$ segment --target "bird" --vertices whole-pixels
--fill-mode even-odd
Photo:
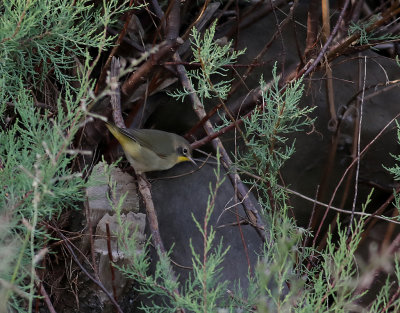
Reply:
[[[164,131],[152,129],[131,129],[121,128],[109,122],[105,122],[108,129],[118,141],[122,147],[128,160],[138,175],[145,172],[167,170],[179,163],[189,161],[197,165],[192,156],[192,150],[188,141],[184,138],[176,134]]]

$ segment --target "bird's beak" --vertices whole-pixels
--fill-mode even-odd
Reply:
[[[192,163],[197,166],[197,164],[192,157],[188,156],[178,156],[177,163],[189,161]]]
[[[187,157],[190,162],[197,166],[197,164],[194,160],[193,158],[188,156],[189,157]]]

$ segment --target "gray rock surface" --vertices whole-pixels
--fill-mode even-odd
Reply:
[[[190,248],[191,241],[197,253],[203,254],[203,237],[194,223],[193,215],[201,225],[203,225],[207,204],[207,200],[210,193],[210,186],[214,187],[216,179],[214,172],[216,166],[207,164],[200,169],[190,174],[185,174],[196,169],[189,163],[182,163],[168,171],[151,174],[147,177],[158,177],[151,181],[152,185],[152,195],[159,220],[160,232],[167,250],[173,246],[172,260],[181,266],[192,267],[192,254]],[[241,204],[238,205],[238,210],[234,207],[230,208],[234,203],[234,190],[230,180],[226,177],[217,194],[214,211],[211,217],[210,224],[216,231],[215,246],[222,238],[224,247],[231,246],[222,265],[223,270],[221,280],[229,280],[231,287],[233,282],[240,280],[242,286],[246,287],[248,268],[245,250],[242,241],[239,228],[236,224],[236,213],[241,217],[245,216]],[[262,245],[262,241],[253,228],[248,225],[241,225],[251,264],[254,269],[257,259],[257,255]],[[174,265],[174,271],[180,275],[180,280],[183,281],[188,278],[190,270]],[[171,176],[184,174],[181,176],[173,179]],[[224,177],[225,173],[221,168],[221,176]],[[252,197],[253,201],[257,205],[256,200]]]

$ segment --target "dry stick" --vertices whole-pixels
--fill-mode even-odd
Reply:
[[[380,208],[376,212],[371,214],[363,212],[354,212],[354,215],[363,216],[367,217],[367,221],[373,218],[383,220],[391,223],[400,225],[400,221],[393,220],[392,218],[387,217],[378,215],[386,208],[388,204],[392,202],[394,195],[392,194]],[[346,214],[352,214],[352,211],[341,209],[314,199],[306,196],[302,194],[287,187],[283,186],[277,185],[278,187],[287,192],[297,196],[303,199],[327,208],[329,208],[335,211]],[[243,172],[247,175],[261,181],[265,181],[265,179],[259,176],[253,174],[249,172]],[[400,192],[400,186],[396,191],[396,192]]]
[[[281,27],[279,26],[277,12],[276,7],[273,5],[272,0],[269,0],[270,6],[272,10],[275,20],[275,22],[277,26],[277,30],[279,34],[279,38],[281,42],[281,54],[280,52],[281,58],[281,71],[283,77],[284,75],[286,62],[285,62],[287,54],[287,50],[285,46],[285,41],[283,38],[282,32],[281,31]],[[292,3],[292,9],[295,4],[296,3]]]
[[[400,83],[400,79],[396,79],[398,80],[393,80],[370,85],[365,88],[366,91],[372,89],[373,91],[364,97],[364,102],[385,92],[397,87],[399,87]],[[361,87],[360,90],[356,93],[348,100],[344,106],[344,107],[348,107],[353,102],[357,99],[362,92],[362,91]],[[383,87],[379,90],[378,87]]]
[[[126,81],[122,86],[121,90],[123,94],[127,96],[131,95],[136,88],[140,85],[139,83],[145,78],[158,62],[163,57],[179,44],[183,41],[177,39],[172,41],[165,41],[160,44],[157,52],[149,56],[148,60],[139,67]]]
[[[351,15],[350,21],[348,22],[351,22],[355,24],[359,21],[360,21],[361,12],[363,8],[363,5],[365,5],[365,1],[359,1],[353,6],[352,11],[353,11]]]
[[[346,0],[346,1],[341,12],[334,28],[332,32],[321,50],[317,57],[311,64],[311,65],[307,66],[308,64],[303,68],[303,70],[298,73],[296,78],[300,77],[301,76],[306,76],[318,65],[322,58],[325,54],[334,37],[339,29],[339,27],[343,19],[345,13],[350,2],[350,0]]]
[[[217,20],[220,20],[222,16],[226,14],[227,11],[232,4],[234,0],[228,0],[223,8],[221,9],[216,17]]]
[[[236,173],[229,173],[228,175],[233,185],[235,186],[235,181],[237,187],[239,199],[243,202],[246,214],[262,240],[265,241],[265,237],[262,231],[264,228],[261,224],[261,219],[256,208],[255,207],[248,197],[247,190],[240,178]],[[182,84],[190,93],[189,97],[192,100],[193,108],[200,120],[207,115],[188,78],[186,70],[183,65],[177,65],[177,71]],[[178,36],[180,20],[179,0],[174,0],[171,4],[171,13],[170,11],[167,27],[167,37],[173,39]],[[218,137],[211,142],[216,152],[219,150],[224,161],[224,165],[228,171],[232,168],[232,163],[227,152],[223,146],[221,141]],[[203,127],[208,135],[214,132],[211,124],[208,120]],[[173,55],[174,62],[183,62],[177,52]]]
[[[228,176],[233,185],[237,180],[237,185],[239,200],[243,201],[243,205],[250,221],[263,241],[265,241],[265,236],[262,230],[264,230],[258,211],[247,195],[247,189],[241,180],[238,174],[229,172],[232,167],[232,163],[227,152],[222,144],[221,140],[217,137],[211,141],[214,149],[220,151],[223,163],[228,172]],[[177,65],[177,71],[182,84],[185,89],[190,92],[189,96],[192,102],[193,108],[199,119],[201,119],[206,115],[205,111],[190,82],[187,76],[186,70],[183,65]],[[210,135],[214,132],[210,121],[205,121],[204,128],[207,134]],[[181,62],[180,57],[176,52],[173,57],[175,62]]]
[[[152,0],[150,1],[152,6],[154,10],[154,12],[159,19],[162,20],[164,17],[164,13],[161,8],[157,0]]]
[[[329,46],[337,32],[340,24],[343,18],[350,1],[346,0],[337,22],[331,34],[315,60],[311,60],[310,64],[307,64],[302,70],[297,73],[296,77],[305,76],[315,69],[325,54]],[[353,41],[357,39],[360,35],[359,33],[355,33],[340,44],[334,47],[328,54],[326,58],[328,62],[329,61],[338,56],[339,52],[345,47],[350,45]],[[368,26],[367,31],[370,31],[382,25],[387,20],[392,17],[400,11],[400,9],[394,10],[393,11],[393,7],[386,11],[382,19],[379,20],[369,27]],[[314,245],[319,233],[323,223],[327,215],[327,211],[325,214],[320,224],[317,234],[314,238]]]
[[[94,239],[92,220],[92,213],[90,207],[88,203],[88,199],[86,199],[84,203],[84,205],[86,216],[86,221],[88,228],[89,232],[90,248],[90,252],[92,260],[94,274],[97,279],[99,279],[99,274],[96,260],[95,255],[94,246],[94,242],[93,237]],[[59,229],[54,229],[57,230]]]
[[[359,172],[360,166],[360,157],[359,159],[360,151],[361,129],[362,124],[363,112],[363,105],[365,92],[366,78],[366,55],[364,58],[364,73],[362,90],[363,90],[360,102],[359,111],[357,115],[358,122],[358,126],[356,128],[358,132],[357,137],[357,164],[356,169],[355,184],[354,189],[355,187],[354,194],[352,208],[352,212],[348,229],[347,234],[347,236],[350,236],[351,229],[354,217],[354,213],[357,199],[358,191]]]
[[[286,51],[282,37],[282,28],[285,24],[289,22],[293,15],[294,10],[297,5],[297,1],[295,0],[291,7],[290,11],[286,18],[282,22],[281,24],[278,24],[278,19],[273,5],[271,0],[270,1],[270,6],[276,20],[277,27],[277,31],[271,39],[269,43],[261,50],[257,57],[257,61],[264,54],[265,54],[271,43],[279,36],[282,42],[282,48],[283,52],[282,57],[282,73],[284,73],[284,67],[285,61]],[[271,187],[269,182],[267,182],[267,192],[269,196],[269,201],[272,208],[274,209],[275,206],[274,201],[275,203],[274,197],[271,191]],[[273,153],[274,145],[272,142],[271,146],[270,153]],[[253,157],[259,162],[260,162],[259,158],[254,155],[253,152]],[[240,129],[238,125],[235,120],[236,128]],[[268,174],[269,167],[264,171]],[[275,126],[278,126],[280,122],[280,118],[279,120]],[[244,138],[246,145],[248,143],[246,138]],[[224,104],[225,112],[227,110]],[[240,130],[240,133],[244,136]],[[247,74],[250,72],[248,70]],[[239,115],[240,108],[238,112]],[[281,177],[283,183],[282,177]],[[250,70],[251,72],[251,67]]]
[[[195,141],[191,144],[192,149],[196,149],[204,145],[218,137],[219,137],[232,129],[234,127],[229,127],[235,124],[231,123],[230,126],[226,127],[225,127],[219,131],[214,132],[209,135],[206,136],[199,140]],[[238,120],[236,120],[236,125],[241,125],[243,122],[242,118]],[[204,121],[209,119],[207,118],[208,119],[204,119]]]
[[[317,186],[315,196],[315,202],[313,202],[313,206],[312,211],[307,228],[309,231],[311,228],[312,222],[317,211],[317,207],[318,207],[316,202],[318,198],[319,190],[320,186],[318,184]],[[306,247],[308,244],[310,237],[311,236],[305,236],[305,238],[303,242],[303,248],[307,248]]]
[[[227,68],[232,69],[239,68],[258,67],[262,66],[266,64],[266,62],[259,62],[254,64],[253,62],[249,64],[234,63],[236,64],[227,64],[220,66],[223,68]],[[174,66],[180,64],[180,65],[184,65],[191,68],[197,68],[201,66],[201,62],[189,62],[181,61],[183,62],[167,61],[160,64],[165,66],[172,65]],[[11,105],[16,106],[10,103],[8,104]]]
[[[245,135],[237,122],[237,120],[235,119],[223,100],[219,97],[218,93],[213,84],[210,77],[208,76],[204,79],[206,79],[211,90],[210,91],[214,92],[215,96],[218,98],[219,104],[215,107],[222,107],[229,118],[233,124],[234,124],[237,131],[241,136],[245,144],[247,145],[249,144]],[[205,62],[200,58],[199,57],[201,66],[203,72],[205,72]],[[200,120],[204,120],[204,119],[207,115],[204,110],[205,116]],[[256,155],[254,157],[257,159]]]
[[[337,152],[337,147],[339,142],[340,130],[340,124],[336,131],[332,136],[332,141],[329,148],[328,160],[327,160],[322,177],[321,184],[321,191],[318,195],[317,201],[318,200],[324,201],[328,186],[332,178],[333,167]],[[351,184],[352,170],[351,170],[346,181],[346,182],[342,196],[342,201],[339,207],[343,207],[348,194],[349,189]],[[323,237],[320,241],[318,246],[321,250],[325,245],[328,237],[328,232],[326,232]],[[313,225],[312,229],[315,230],[317,224],[322,222],[320,220],[320,214],[313,219]],[[335,218],[333,218],[331,224],[330,222],[331,231],[335,230],[337,219],[338,213]]]
[[[166,13],[167,16],[166,21],[166,39],[171,40],[175,40],[179,35],[179,31],[181,26],[180,19],[180,0],[170,0]]]
[[[304,54],[305,54],[306,59],[313,57],[316,50],[317,44],[318,35],[319,21],[319,9],[320,3],[319,5],[320,0],[310,0],[308,8],[307,27],[306,45]],[[323,4],[322,5],[324,8]]]
[[[141,53],[145,53],[146,52],[145,48],[139,45],[139,43],[125,36],[122,38],[122,42],[126,43],[127,44],[136,50]],[[107,32],[111,34],[112,35],[116,36],[120,34],[118,31],[110,27],[107,27]]]
[[[229,176],[231,182],[238,190],[239,199],[243,201],[243,205],[248,208],[245,212],[252,224],[255,225],[257,233],[265,242],[265,238],[260,228],[261,228],[258,222],[262,222],[257,210],[247,196],[246,188],[241,181],[239,176],[235,173],[235,174],[230,173]],[[200,120],[206,116],[205,111],[199,99],[195,93],[193,87],[188,79],[186,70],[183,65],[177,65],[177,71],[182,84],[190,93],[189,97],[191,98],[194,110]],[[171,10],[167,34],[168,38],[173,38],[178,37],[179,27],[175,27],[180,23],[180,16],[179,1],[175,0],[174,5]],[[215,150],[221,153],[222,158],[225,162],[224,164],[228,170],[232,167],[232,163],[230,160],[228,155],[219,138],[216,138],[212,143]],[[213,132],[213,129],[211,124],[208,120],[204,126],[205,131],[209,134]],[[179,62],[183,62],[177,52],[173,56],[174,61]],[[207,9],[204,5],[203,10]],[[247,212],[248,209],[251,212]]]
[[[113,264],[113,255],[111,245],[111,234],[109,226],[109,225],[108,221],[106,224],[107,242],[107,248],[109,259],[110,264],[111,280],[113,295],[115,300],[117,301],[117,296],[115,282],[115,272]]]
[[[48,309],[50,312],[51,313],[56,313],[56,312],[53,306],[49,296],[44,287],[42,282],[40,282],[40,286],[39,291],[40,293],[43,297]]]
[[[297,196],[303,199],[327,208],[329,208],[340,213],[349,214],[353,214],[355,215],[367,217],[369,219],[375,218],[375,219],[384,221],[395,224],[400,225],[400,221],[393,220],[393,219],[388,217],[382,216],[377,212],[371,214],[363,212],[354,211],[354,212],[338,208],[306,196],[300,193],[290,189],[286,187],[278,186],[287,192]],[[389,199],[385,203],[386,205],[392,201]]]
[[[327,164],[325,167],[326,171],[324,172],[321,184],[324,188],[323,195],[317,199],[324,200],[325,198],[325,194],[327,190],[327,184],[331,181],[332,177],[332,173],[334,160],[336,156],[338,141],[340,134],[340,129],[336,129],[336,131],[333,135],[331,144],[329,150],[329,155]],[[351,169],[347,177],[339,207],[342,208],[345,204],[348,196],[352,181],[353,173],[353,169]],[[325,232],[324,236],[319,243],[318,247],[321,251],[325,247],[328,237],[329,233]],[[331,222],[330,225],[331,233],[336,228],[337,218],[340,214],[338,212]],[[316,226],[316,223],[320,223],[320,219],[314,219],[313,230]]]
[[[233,128],[238,125],[241,125],[245,119],[250,117],[253,113],[253,111],[250,111],[250,112],[241,117],[241,119],[236,119],[236,126],[233,122],[227,126],[216,132],[213,132],[200,140],[196,141],[191,145],[193,149],[195,149],[211,141],[215,138],[219,137],[229,131]],[[252,102],[257,102],[257,99],[260,99],[263,93],[264,92],[268,90],[272,85],[272,81],[266,84],[264,89],[261,89],[261,87],[256,88],[255,90],[251,91],[249,98],[253,99],[254,101]],[[202,118],[205,120],[206,115]],[[246,99],[247,95],[244,101],[243,99],[243,103]],[[261,107],[264,104],[260,104]]]
[[[235,179],[234,188],[234,203],[236,211],[236,220],[240,235],[246,258],[248,266],[248,271],[251,276],[253,274],[251,266],[251,264],[249,256],[247,244],[245,240],[242,227],[240,222],[239,215],[239,207],[238,203],[239,203],[237,195],[237,182]],[[235,159],[237,156],[237,141],[236,130],[235,132],[235,137],[234,135],[235,143],[234,145],[235,149]]]
[[[120,62],[118,58],[113,57],[111,63],[110,79],[111,99],[111,103],[113,118],[114,123],[121,128],[126,128],[122,117],[121,110],[121,98],[119,84],[118,80],[119,78],[120,66]]]
[[[146,175],[142,174],[138,176],[138,180],[139,190],[143,197],[145,204],[153,241],[155,246],[158,251],[164,254],[166,253],[163,243],[160,236],[157,216],[155,212],[154,206],[151,195],[151,192],[147,182],[146,181],[145,176]],[[119,85],[117,80],[119,73],[119,62],[117,58],[113,58],[111,65],[111,88],[112,92],[111,99],[112,111],[114,122],[118,127],[122,128],[126,128],[122,117],[121,108]]]
[[[210,1],[211,0],[205,0],[202,8],[201,8],[199,13],[195,20],[191,23],[189,27],[188,26],[185,32],[182,36],[182,39],[186,40],[189,36],[190,33],[192,29],[201,19],[204,13],[205,13]],[[219,7],[219,4],[218,5]]]
[[[148,216],[150,229],[151,229],[153,241],[158,251],[156,252],[166,255],[166,252],[160,235],[157,216],[154,207],[149,186],[146,180],[144,175],[142,173],[143,177],[138,176],[138,181],[139,189],[143,197],[143,199],[146,205],[146,211]],[[179,33],[179,23],[175,23],[176,19],[176,7],[179,11],[179,2],[176,0],[172,0],[169,4],[166,14],[162,14],[165,20],[166,38],[168,42],[177,42],[178,36],[173,33]],[[178,41],[182,44],[182,39]]]
[[[190,27],[188,27],[185,33],[181,37],[185,42],[180,46],[178,51],[180,55],[183,55],[190,47],[191,43],[189,39],[188,38],[191,31],[193,27],[197,27],[195,28],[200,32],[202,31],[213,17],[220,5],[220,3],[216,2],[215,2],[208,5],[207,6],[204,11],[202,10],[199,14],[198,16]]]
[[[325,66],[326,74],[327,78],[325,82],[326,83],[327,97],[328,102],[329,106],[330,119],[328,127],[331,129],[335,130],[338,125],[338,121],[336,113],[335,103],[334,98],[333,77],[332,70],[328,61],[326,59]],[[322,3],[323,28],[323,39],[324,41],[329,38],[330,30],[330,23],[329,4],[327,0],[323,0]]]
[[[158,219],[155,210],[154,205],[151,194],[150,186],[146,179],[145,174],[141,173],[143,174],[137,175],[139,191],[142,196],[146,208],[147,218],[149,222],[149,225],[152,236],[152,240],[158,254],[160,258],[167,256],[167,254],[159,232]],[[121,128],[126,128],[122,116],[121,109],[120,96],[119,83],[118,85],[117,79],[119,71],[119,61],[114,57],[111,64],[111,88],[112,94],[111,101],[113,118],[116,125]],[[179,296],[179,290],[174,290],[175,294]],[[184,309],[179,308],[178,311],[185,312]],[[174,274],[173,276],[176,281],[176,278]]]

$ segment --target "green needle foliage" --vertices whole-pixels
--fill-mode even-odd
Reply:
[[[110,45],[112,38],[106,36],[106,27],[111,25],[127,6],[123,2],[115,0],[106,1],[100,6],[94,6],[93,1],[81,0],[74,1],[64,0],[12,0],[0,2],[0,117],[2,128],[0,135],[0,261],[0,312],[32,312],[34,298],[39,294],[35,286],[38,281],[36,270],[47,250],[42,250],[49,238],[45,225],[47,220],[58,216],[64,208],[78,208],[83,199],[85,183],[80,173],[71,172],[72,162],[79,151],[73,149],[72,142],[85,112],[84,105],[92,99],[89,93],[93,86],[90,75],[99,53]],[[35,96],[45,94],[44,86],[59,86],[60,93],[42,107],[38,105]],[[88,51],[90,47],[96,53],[93,58]]]
[[[372,16],[369,20],[365,22],[361,22],[357,24],[352,21],[349,27],[348,33],[350,37],[352,35],[358,32],[359,36],[357,43],[359,45],[367,45],[372,44],[375,42],[382,42],[386,40],[396,40],[400,38],[398,35],[394,35],[389,33],[385,33],[384,31],[368,31],[368,28],[374,24],[378,20],[378,16]],[[373,46],[372,49],[376,49]]]
[[[239,56],[245,53],[245,50],[236,51],[232,50],[232,41],[224,45],[218,44],[214,39],[217,20],[205,32],[203,36],[194,26],[191,35],[191,47],[193,55],[193,63],[199,63],[201,67],[197,70],[188,71],[188,77],[193,88],[202,102],[206,99],[215,98],[226,99],[230,88],[230,84],[231,80],[223,80],[228,70],[227,65],[234,64]],[[169,93],[174,98],[183,100],[190,92],[186,90],[182,91],[179,90]],[[214,82],[215,79],[219,79],[219,82]]]
[[[118,1],[106,1],[102,9],[95,7],[92,1],[84,0],[71,1],[67,0],[33,0],[27,1],[10,0],[0,2],[0,71],[1,75],[0,86],[4,86],[5,97],[14,97],[21,87],[20,82],[23,81],[31,86],[41,87],[46,77],[51,75],[63,86],[74,89],[71,84],[77,78],[73,71],[76,66],[76,58],[85,58],[88,47],[94,47],[102,50],[111,44],[112,37],[105,37],[104,25],[110,25],[116,14],[120,14],[123,6],[119,6]]]
[[[400,164],[399,166],[400,160],[400,155],[392,155],[392,156],[395,160],[397,163],[392,167],[388,167],[382,166],[390,173],[391,173],[396,181],[400,181]],[[394,189],[394,194],[395,198],[394,202],[395,206],[399,212],[398,216],[400,216],[400,195]],[[400,143],[400,125],[396,120],[397,128],[397,138],[399,145]]]
[[[262,199],[265,209],[271,210],[276,208],[278,210],[281,205],[285,205],[286,198],[286,194],[278,185],[279,171],[287,160],[292,157],[295,151],[295,141],[289,142],[288,135],[301,131],[306,127],[311,125],[314,121],[307,116],[314,110],[311,107],[299,108],[299,102],[303,93],[303,85],[301,79],[287,86],[283,91],[279,87],[279,78],[276,73],[276,64],[272,72],[272,82],[268,87],[263,79],[260,80],[260,86],[262,93],[263,103],[261,109],[256,109],[248,119],[244,119],[245,137],[247,141],[246,150],[236,156],[236,166],[239,172],[251,173],[261,177],[257,179],[251,179],[249,183],[258,187],[263,196]]]

